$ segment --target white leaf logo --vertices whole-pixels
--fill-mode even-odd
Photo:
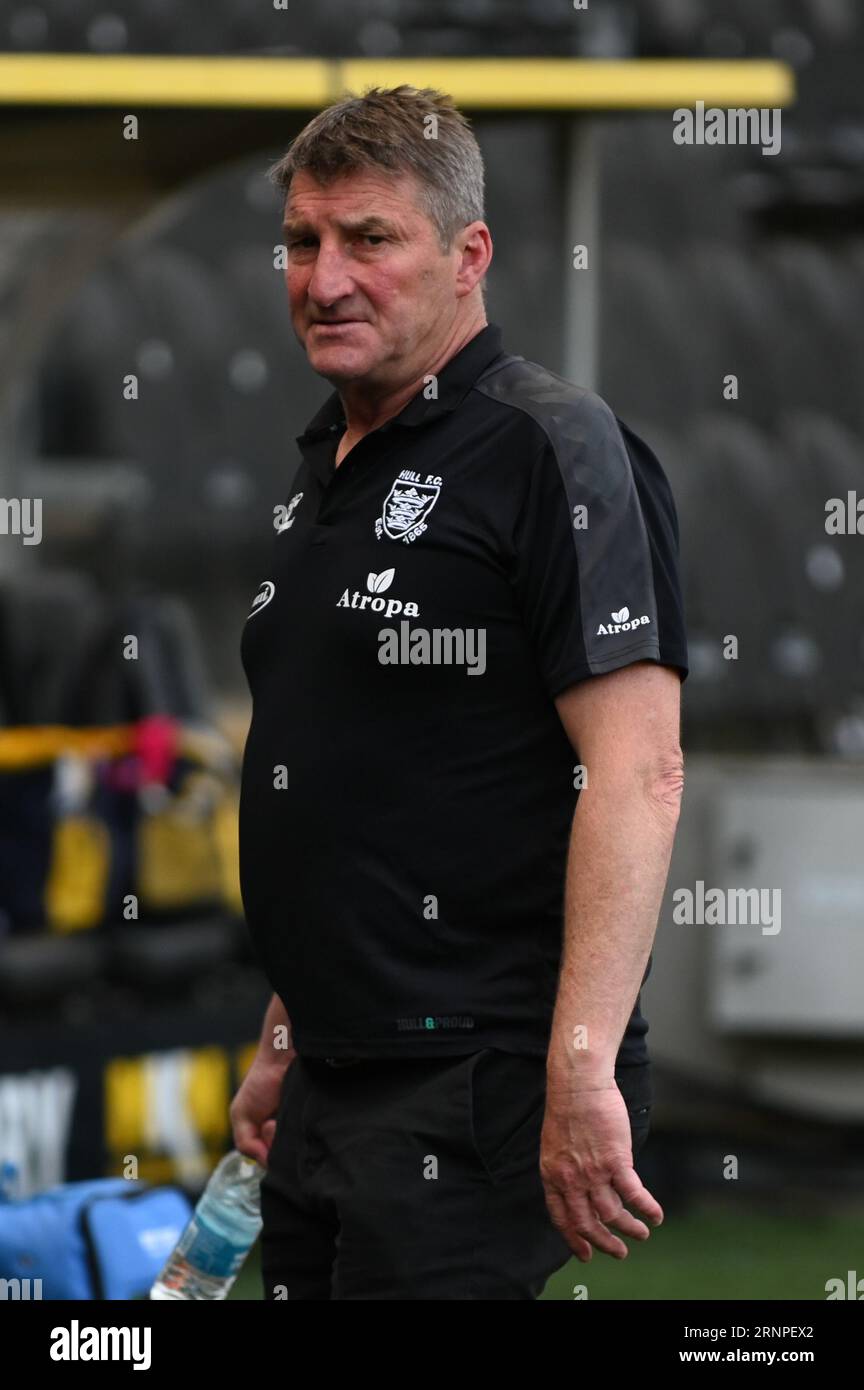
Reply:
[[[616,612],[613,611],[611,615],[613,622],[618,623],[626,622],[629,618],[629,608],[625,606],[620,611]]]
[[[374,593],[380,593],[389,588],[393,580],[395,573],[395,567],[383,571],[376,575],[374,572],[370,572],[367,577],[367,588]]]

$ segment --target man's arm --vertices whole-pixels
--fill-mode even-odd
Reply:
[[[296,1055],[293,1044],[290,1020],[279,996],[274,993],[266,1011],[258,1047],[258,1059],[265,1065],[287,1067]]]
[[[563,955],[547,1060],[547,1104],[541,1167],[550,1213],[579,1258],[590,1259],[592,1245],[623,1258],[628,1248],[601,1223],[605,1221],[627,1234],[644,1240],[649,1229],[623,1209],[622,1197],[657,1225],[663,1212],[633,1171],[628,1112],[613,1077],[617,1052],[640,987],[651,948],[669,866],[683,787],[683,759],[680,746],[680,677],[676,670],[650,662],[641,662],[581,681],[555,698],[557,710],[587,779],[574,816],[567,867]]]
[[[231,1104],[229,1111],[235,1148],[266,1166],[276,1127],[276,1119],[285,1072],[295,1058],[289,1017],[279,997],[274,993],[266,1011],[257,1052]]]

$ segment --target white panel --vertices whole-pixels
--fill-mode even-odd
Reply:
[[[770,890],[759,900],[768,912],[759,922],[739,925],[707,925],[679,928],[708,932],[711,945],[709,998],[713,1022],[728,1032],[773,1032],[825,1037],[864,1036],[864,798],[847,787],[827,792],[811,782],[809,792],[789,785],[782,789],[741,780],[732,788],[718,791],[712,861],[714,880],[703,887],[724,889],[728,920],[728,889],[739,888]],[[780,889],[779,931],[774,932],[769,922],[773,889]]]

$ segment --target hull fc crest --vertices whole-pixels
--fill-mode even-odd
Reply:
[[[375,534],[380,539],[384,536],[392,540],[401,540],[409,544],[427,530],[426,521],[440,493],[442,479],[428,474],[422,482],[420,474],[404,469],[394,482],[384,502],[381,516],[375,520]]]

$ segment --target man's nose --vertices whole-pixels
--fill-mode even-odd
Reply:
[[[314,267],[307,288],[307,293],[310,298],[323,307],[328,307],[351,294],[354,288],[347,260],[340,248],[332,245],[321,244],[316,255]]]

